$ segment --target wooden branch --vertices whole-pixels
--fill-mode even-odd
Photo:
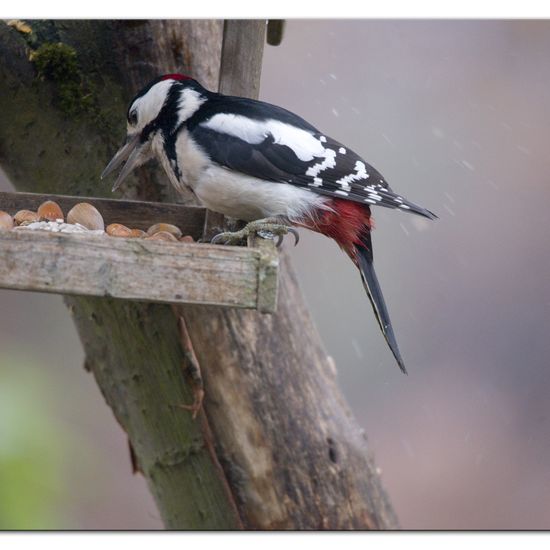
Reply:
[[[202,416],[193,421],[191,413],[180,407],[194,401],[193,392],[185,377],[186,354],[180,343],[178,325],[170,306],[159,304],[137,304],[131,301],[102,298],[79,297],[66,298],[86,352],[86,360],[118,421],[128,435],[140,468],[155,499],[165,526],[170,529],[240,529],[241,522],[234,498],[209,442],[205,439]]]
[[[200,365],[206,394],[204,405],[226,474],[233,489],[244,526],[257,529],[379,529],[396,527],[397,521],[380,482],[364,432],[358,425],[339,390],[335,366],[323,348],[303,300],[293,270],[283,254],[277,313],[263,317],[255,312],[195,306],[180,306]]]

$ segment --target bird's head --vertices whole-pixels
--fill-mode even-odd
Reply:
[[[132,100],[127,112],[127,135],[124,143],[114,156],[101,174],[101,180],[125,163],[113,186],[113,191],[117,189],[121,183],[133,169],[155,156],[152,147],[153,139],[159,132],[170,133],[174,131],[194,113],[206,99],[206,92],[198,82],[187,76],[179,74],[167,74],[157,78],[144,87]]]

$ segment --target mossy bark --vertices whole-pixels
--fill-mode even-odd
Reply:
[[[73,298],[67,299],[85,347],[88,368],[92,370],[104,395],[130,439],[139,468],[147,478],[167,528],[341,529],[393,528],[397,522],[381,485],[363,435],[337,387],[332,366],[309,317],[287,258],[283,256],[279,309],[273,316],[202,306],[167,307],[104,299]],[[126,104],[136,90],[159,73],[188,72],[212,89],[217,86],[223,27],[222,21],[85,21],[29,22],[31,33],[0,23],[0,162],[18,188],[32,191],[108,196],[108,186],[98,181],[99,173],[122,140]],[[205,381],[205,408],[195,422],[179,405],[191,403],[193,397],[188,378],[189,356],[177,324],[185,323]],[[145,167],[137,171],[126,190],[127,196],[156,200],[171,197],[158,170]],[[257,88],[258,68],[233,77],[256,76],[247,84],[250,95]],[[64,86],[53,61],[65,66],[70,86]],[[251,35],[260,36],[258,24],[251,22]]]

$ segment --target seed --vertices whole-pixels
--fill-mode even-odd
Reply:
[[[51,221],[64,220],[64,216],[62,211],[60,207],[56,202],[52,201],[46,201],[39,206],[37,213],[41,221],[42,220]]]
[[[1,211],[0,212],[0,230],[9,230],[13,228],[14,222],[14,221],[11,215],[10,216],[7,212]]]
[[[132,230],[125,226],[117,223],[114,223],[107,226],[106,230],[105,230],[108,235],[115,237],[131,237]]]
[[[14,219],[15,223],[17,226],[25,224],[25,225],[30,223],[37,222],[40,220],[38,213],[33,211],[27,210],[20,210],[15,214]]]
[[[72,224],[79,224],[91,230],[104,230],[105,226],[103,218],[99,211],[94,206],[89,203],[83,203],[85,202],[76,204],[67,215],[67,223]]]
[[[171,224],[163,223],[158,223],[151,226],[147,231],[147,235],[151,236],[159,232],[167,232],[173,235],[178,239],[182,236],[181,230],[176,226]]]

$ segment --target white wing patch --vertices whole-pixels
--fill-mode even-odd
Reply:
[[[207,121],[201,124],[202,127],[239,138],[251,144],[259,144],[271,134],[276,144],[288,146],[302,162],[310,161],[317,157],[324,157],[327,153],[320,140],[315,137],[312,133],[283,122],[271,119],[263,121],[251,119],[241,115],[218,113]]]

